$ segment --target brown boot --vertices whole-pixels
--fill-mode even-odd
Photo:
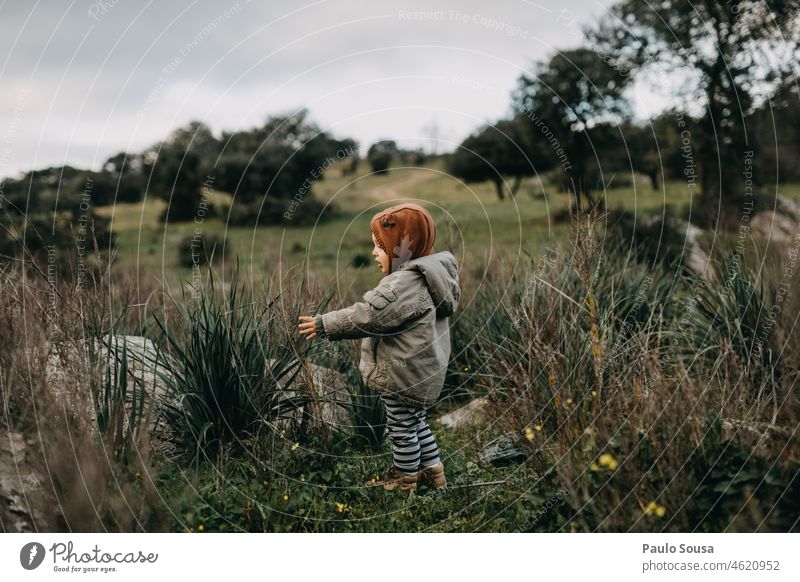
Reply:
[[[372,479],[365,484],[369,487],[382,485],[385,491],[392,491],[399,488],[399,490],[405,493],[416,491],[417,485],[418,475],[408,475],[399,470],[394,465],[388,469],[383,478]]]
[[[431,489],[443,489],[446,485],[446,481],[443,464],[440,462],[435,465],[429,467],[421,468],[417,475],[418,479],[417,480],[418,483],[426,486]]]

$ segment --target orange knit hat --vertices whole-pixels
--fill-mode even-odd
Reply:
[[[430,254],[435,240],[436,233],[435,224],[431,215],[426,209],[419,205],[412,203],[405,203],[388,208],[375,214],[371,221],[370,227],[378,244],[390,257],[389,273],[393,272],[406,261]]]

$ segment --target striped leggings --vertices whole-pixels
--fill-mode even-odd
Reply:
[[[440,462],[438,447],[435,439],[426,421],[426,409],[411,407],[395,399],[382,394],[381,398],[386,406],[388,431],[392,446],[394,464],[401,472],[411,475],[416,474],[420,468],[432,466]]]

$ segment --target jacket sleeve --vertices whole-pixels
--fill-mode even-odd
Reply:
[[[416,315],[424,305],[424,301],[408,302],[398,300],[398,292],[392,282],[384,279],[376,288],[365,293],[362,301],[346,308],[315,316],[315,320],[318,337],[331,340],[348,339],[358,339],[370,336],[378,336],[393,330]]]

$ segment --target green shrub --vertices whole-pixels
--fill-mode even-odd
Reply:
[[[178,260],[179,264],[185,267],[190,268],[202,266],[218,262],[224,257],[228,255],[228,248],[227,241],[221,236],[214,234],[199,234],[185,238],[180,244],[178,248]]]
[[[277,313],[271,302],[260,308],[250,293],[238,288],[236,274],[234,274],[227,300],[214,291],[213,279],[196,304],[186,301],[176,303],[186,333],[181,333],[157,319],[170,355],[163,361],[168,373],[163,375],[171,403],[165,404],[167,418],[184,449],[190,452],[195,467],[202,457],[214,458],[225,444],[240,445],[244,439],[256,438],[263,427],[274,429],[277,421],[291,418],[291,413],[304,405],[307,399],[303,394],[292,394],[289,390],[300,368],[289,343],[275,333]]]

